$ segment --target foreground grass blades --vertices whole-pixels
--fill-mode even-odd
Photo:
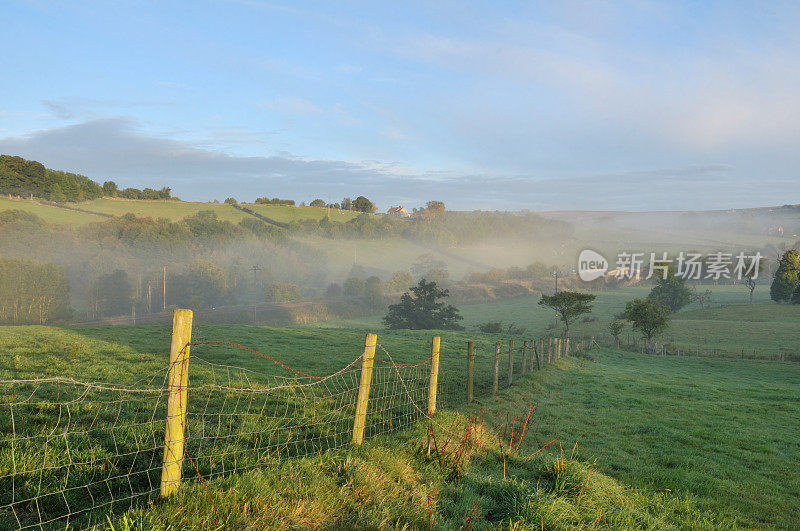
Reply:
[[[730,527],[734,522],[703,513],[691,499],[664,493],[630,490],[559,448],[527,458],[520,452],[517,457],[507,456],[505,465],[497,434],[455,413],[437,414],[434,429],[439,448],[428,453],[428,425],[424,422],[397,436],[377,439],[358,449],[275,463],[275,466],[202,484],[197,482],[184,486],[176,497],[146,509],[137,509],[96,526],[117,529],[180,529],[185,528],[226,529],[344,528],[422,528],[525,529],[586,527],[613,528]],[[470,429],[468,448],[460,455],[460,439]]]

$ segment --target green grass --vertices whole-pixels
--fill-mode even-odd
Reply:
[[[524,410],[531,401],[537,406],[530,436],[541,442],[559,436],[568,447],[577,442],[580,460],[595,462],[599,471],[610,475],[630,487],[691,496],[705,512],[735,519],[745,527],[797,528],[800,524],[800,509],[795,501],[800,497],[800,474],[796,473],[800,457],[800,404],[796,399],[800,381],[800,365],[795,363],[663,357],[604,351],[590,353],[594,361],[573,358],[522,382],[509,394],[487,403],[496,416]]]
[[[248,203],[243,205],[257,213],[274,220],[285,223],[307,219],[319,220],[329,215],[331,220],[335,222],[345,222],[358,216],[360,212],[346,211],[337,209],[320,207],[281,205],[265,205]]]
[[[795,501],[800,495],[800,481],[796,472],[800,451],[796,437],[800,407],[793,398],[800,383],[800,364],[647,356],[603,350],[590,353],[593,359],[571,358],[524,377],[493,399],[489,394],[493,344],[500,336],[481,336],[468,332],[442,332],[440,406],[464,410],[465,340],[477,338],[477,399],[471,411],[485,419],[491,432],[470,450],[465,468],[427,456],[425,426],[381,436],[385,429],[372,429],[372,437],[360,450],[338,445],[318,456],[324,445],[277,455],[239,457],[238,466],[222,453],[196,462],[204,477],[214,476],[222,462],[241,471],[202,482],[189,482],[175,500],[149,508],[137,506],[121,517],[122,503],[112,521],[115,528],[256,527],[426,527],[429,509],[439,528],[463,528],[476,498],[476,528],[507,526],[560,528],[601,526],[614,528],[721,527],[796,527],[800,520]],[[57,376],[124,383],[165,367],[170,332],[167,326],[111,327],[0,327],[0,379]],[[224,340],[250,346],[300,370],[319,375],[331,373],[357,357],[363,348],[363,329],[293,328],[278,329],[246,326],[196,326],[193,341]],[[204,345],[193,348],[189,384],[197,387],[213,377],[200,359],[253,370],[273,378],[287,375],[286,370],[246,350]],[[388,360],[384,347],[396,362],[419,362],[428,357],[431,331],[379,331],[377,358]],[[532,403],[537,407],[518,457],[504,460],[495,440],[508,440],[507,415],[520,414]],[[222,396],[196,391],[189,395],[190,404],[225,414],[241,403],[235,392]],[[116,423],[116,410],[72,409],[72,422]],[[43,410],[24,421],[50,428],[56,411]],[[560,441],[525,463],[521,458],[557,436]],[[79,521],[80,525],[102,524],[106,508]],[[224,451],[240,451],[250,444],[247,439],[227,441]],[[463,426],[464,420],[444,411],[441,424]],[[158,425],[143,434],[156,438],[151,455],[158,464]],[[349,431],[352,413],[343,409],[339,430]],[[317,427],[297,425],[306,437],[322,437]],[[310,416],[305,395],[289,402]],[[56,443],[48,455],[54,464],[63,454]],[[8,466],[7,459],[0,450],[0,468]],[[183,474],[197,476],[188,463]],[[380,426],[380,419],[371,416],[370,426]],[[506,380],[504,354],[500,382]],[[39,460],[32,446],[29,459]],[[575,441],[578,453],[570,458]],[[157,480],[157,465],[150,480]]]
[[[44,204],[34,200],[24,199],[8,199],[0,196],[0,210],[22,210],[34,214],[43,220],[50,223],[77,226],[81,226],[93,222],[104,221],[103,217],[95,215]]]
[[[174,201],[162,201],[130,200],[118,198],[102,198],[96,200],[80,203],[75,206],[84,210],[119,216],[130,213],[140,218],[164,218],[174,221],[178,221],[186,217],[194,215],[201,211],[208,210],[214,211],[220,220],[229,221],[236,223],[249,215],[223,203],[205,203]]]

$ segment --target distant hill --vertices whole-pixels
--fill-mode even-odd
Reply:
[[[0,194],[13,196],[34,197],[56,202],[75,202],[95,199],[106,196],[133,199],[168,199],[172,196],[170,189],[165,187],[160,190],[128,188],[120,191],[114,181],[106,181],[102,186],[84,175],[50,169],[38,162],[11,155],[0,155]]]

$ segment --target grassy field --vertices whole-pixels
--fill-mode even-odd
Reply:
[[[743,348],[746,354],[777,354],[781,352],[800,353],[797,343],[797,324],[800,320],[800,306],[775,304],[769,300],[768,286],[759,286],[755,292],[754,305],[746,304],[748,293],[742,286],[712,286],[712,307],[704,309],[693,303],[674,315],[671,325],[659,340],[690,350],[697,348],[701,350],[719,349],[731,353],[739,353]],[[560,334],[564,327],[551,328],[556,324],[553,312],[538,305],[539,295],[519,298],[459,305],[465,327],[474,334],[479,324],[491,321],[500,321],[505,325],[512,324],[526,329],[525,338]],[[608,325],[624,308],[627,301],[647,296],[650,287],[630,287],[624,289],[596,292],[597,298],[588,321],[582,320],[571,325],[571,336],[608,336]],[[367,328],[381,327],[381,316],[376,316],[319,323],[311,326],[333,328],[341,326]],[[630,338],[639,337],[628,325],[623,335]]]
[[[485,404],[499,417],[526,409],[530,401],[538,406],[530,435],[540,442],[557,437],[570,448],[576,442],[580,460],[595,462],[598,468],[631,488],[666,491],[695,498],[706,513],[735,518],[745,528],[794,528],[800,527],[800,509],[795,501],[800,497],[800,440],[796,437],[800,426],[800,403],[795,399],[800,385],[800,365],[794,363],[662,357],[607,351],[591,352],[592,360],[572,358],[525,380],[512,392]]]
[[[764,400],[771,409],[796,381],[798,369],[744,371],[745,394],[736,373],[753,363],[651,358],[605,352],[592,353],[596,360],[568,359],[520,380],[494,399],[487,393],[492,364],[490,345],[501,337],[462,332],[442,332],[440,405],[464,410],[465,340],[478,339],[478,401],[473,411],[489,424],[473,431],[462,457],[456,455],[467,420],[445,412],[438,417],[436,429],[442,457],[427,454],[425,425],[385,435],[385,430],[373,430],[375,437],[360,450],[339,446],[321,455],[300,452],[292,459],[264,456],[251,462],[243,458],[232,465],[221,456],[196,463],[206,482],[190,482],[175,500],[149,508],[140,507],[110,519],[115,528],[254,527],[425,527],[430,517],[438,528],[459,528],[467,525],[474,505],[475,528],[507,526],[560,528],[601,526],[618,528],[731,527],[734,517],[747,524],[793,522],[797,517],[782,496],[795,492],[790,478],[783,487],[774,484],[796,456],[789,420],[796,412],[791,407],[767,425],[757,402]],[[132,327],[8,327],[0,329],[1,379],[58,376],[126,384],[165,367],[170,328],[162,326]],[[228,341],[250,346],[292,367],[317,375],[332,373],[357,357],[363,347],[363,329],[277,329],[243,326],[197,326],[192,341]],[[208,362],[249,369],[259,374],[285,376],[287,370],[249,351],[221,345],[201,345],[192,349],[189,386],[197,388],[210,380]],[[378,359],[409,363],[427,358],[432,332],[379,331]],[[677,471],[666,461],[648,457],[647,450],[673,445],[684,421],[681,413],[691,406],[696,429],[679,441],[687,444],[679,459],[701,461],[704,467],[695,469],[684,463]],[[516,457],[507,455],[510,436],[502,421],[506,412],[525,409],[533,402],[538,408]],[[238,408],[242,398],[233,393],[217,403],[209,393],[190,392],[189,401],[226,418],[234,403]],[[753,467],[741,482],[735,475],[752,454],[738,456],[745,437],[751,439],[768,466]],[[748,505],[726,497],[734,486],[774,493],[774,497]],[[117,411],[77,410],[87,422],[119,422]],[[248,437],[224,441],[226,451],[248,448]],[[557,435],[565,447],[554,445],[528,460],[524,458]],[[766,441],[790,441],[776,448],[783,458],[764,451]],[[157,426],[144,434],[156,438],[151,458],[159,463]],[[103,510],[77,523],[103,525]],[[727,482],[697,478],[722,470]],[[216,462],[240,471],[233,475],[220,475]],[[716,437],[707,451],[700,445],[713,430]],[[772,501],[780,513],[772,517],[762,514]],[[655,407],[640,407],[634,416],[629,411],[636,400]],[[348,431],[352,417],[349,411],[340,421]],[[59,447],[49,448],[50,459],[57,463]],[[571,444],[580,437],[577,456],[571,457]],[[32,422],[43,422],[48,413],[42,409]],[[768,380],[773,382],[759,394],[755,391]],[[304,404],[309,397],[301,395],[294,402]],[[114,451],[107,454],[121,468]],[[124,443],[117,434],[112,444]],[[193,467],[184,474],[196,476]]]
[[[331,220],[335,222],[345,222],[358,216],[360,212],[346,211],[333,208],[329,209],[322,207],[302,207],[287,205],[271,205],[253,204],[249,203],[243,205],[257,213],[274,220],[285,223],[307,219],[319,220],[329,215]]]
[[[47,222],[66,225],[79,226],[94,222],[103,221],[105,218],[95,215],[76,211],[39,203],[38,201],[25,199],[8,199],[0,196],[0,210],[20,210],[32,213],[36,215]]]
[[[103,198],[70,205],[85,211],[119,216],[129,213],[141,218],[165,218],[175,222],[204,210],[213,210],[220,219],[236,223],[250,215],[223,203],[207,203],[197,202],[130,200],[118,198]],[[19,199],[9,199],[0,197],[0,210],[17,209],[31,212],[48,222],[57,224],[82,225],[106,219],[89,213],[43,204],[35,200]],[[246,206],[258,213],[280,222],[287,222],[305,219],[319,220],[328,215],[328,209],[313,207],[296,207],[280,205],[259,205],[247,204]],[[330,209],[330,220],[344,222],[356,217],[359,213]]]
[[[115,198],[103,198],[78,204],[78,208],[89,211],[121,216],[127,213],[132,213],[137,217],[144,218],[149,217],[154,219],[165,218],[174,221],[178,221],[186,217],[194,215],[203,210],[211,210],[215,212],[219,219],[237,223],[249,215],[223,203],[204,203],[173,201],[158,201],[130,200]]]

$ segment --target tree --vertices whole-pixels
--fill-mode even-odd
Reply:
[[[352,210],[367,213],[372,213],[376,211],[376,208],[373,202],[363,196],[359,196],[352,204]]]
[[[321,199],[315,199],[309,203],[309,206],[314,207],[325,207],[326,203]]]
[[[664,304],[669,308],[671,312],[676,312],[688,304],[693,300],[693,295],[692,291],[686,284],[686,280],[676,275],[674,270],[670,268],[667,273],[666,277],[661,277],[656,280],[656,285],[651,291],[648,297]]]
[[[97,278],[92,285],[90,295],[90,302],[95,317],[99,317],[121,315],[130,313],[133,303],[132,292],[133,290],[126,271],[117,269],[112,273],[103,275]]]
[[[669,326],[671,310],[667,305],[655,299],[649,297],[644,299],[635,299],[627,303],[624,315],[626,319],[632,323],[632,327],[642,333],[648,344],[648,349],[653,338],[657,336],[665,330]]]
[[[402,270],[394,272],[389,280],[386,284],[386,288],[389,293],[400,292],[404,292],[414,285],[414,281],[412,276],[408,271]]]
[[[116,197],[118,192],[118,188],[117,184],[113,181],[107,181],[102,184],[103,195],[112,197]]]
[[[592,302],[595,300],[596,296],[592,294],[568,291],[561,291],[551,296],[544,294],[538,304],[544,306],[551,308],[557,312],[565,326],[564,337],[569,337],[569,327],[571,322],[581,315],[590,313],[592,309]]]
[[[342,199],[341,204],[341,209],[344,210],[352,210],[353,208],[353,202],[350,197],[346,197]]]
[[[338,283],[331,283],[327,288],[325,293],[325,297],[330,299],[335,298],[341,297],[343,293],[342,288]]]
[[[778,303],[786,302],[790,300],[797,288],[798,280],[800,273],[800,253],[796,250],[792,249],[785,252],[779,261],[778,269],[776,270],[770,290],[770,295],[772,299]]]
[[[351,276],[345,280],[344,285],[344,294],[349,297],[362,297],[365,295],[366,287],[366,282],[362,277]]]
[[[238,203],[238,202],[235,198],[231,197],[229,197],[224,200],[224,203],[233,205],[237,205]]]
[[[440,201],[428,201],[426,205],[426,213],[428,217],[435,217],[445,212],[445,206],[444,202]]]
[[[449,296],[449,290],[438,288],[435,283],[421,279],[418,285],[411,288],[411,295],[408,291],[402,295],[400,302],[389,306],[389,311],[383,320],[385,325],[391,329],[437,329],[464,330],[458,323],[462,318],[455,307],[439,301]]]
[[[620,340],[619,338],[625,326],[625,322],[623,320],[615,319],[609,323],[609,331],[616,343],[619,349]]]
[[[264,299],[266,302],[279,303],[295,301],[301,299],[299,287],[295,284],[287,283],[271,283],[265,288]]]
[[[701,292],[694,290],[692,298],[700,304],[703,309],[707,308],[710,304],[713,294],[711,290],[705,290]]]
[[[376,276],[372,276],[366,279],[365,290],[365,296],[370,307],[375,308],[381,307],[383,303],[383,290],[381,280]]]

